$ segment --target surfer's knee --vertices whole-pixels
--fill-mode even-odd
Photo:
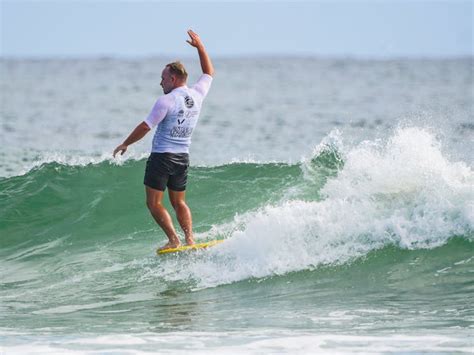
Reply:
[[[146,201],[147,208],[151,211],[153,211],[161,208],[162,206],[161,202],[151,201]]]
[[[172,201],[171,202],[172,206],[175,211],[182,208],[187,208],[187,205],[185,201],[183,200],[174,200]]]

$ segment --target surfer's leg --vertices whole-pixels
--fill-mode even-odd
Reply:
[[[175,191],[168,188],[170,201],[176,213],[177,218],[180,225],[182,229],[185,234],[186,242],[189,246],[190,245],[194,244],[194,241],[192,229],[192,216],[191,211],[187,205],[185,201],[185,191]]]
[[[168,237],[169,241],[162,249],[177,247],[181,244],[179,239],[176,233],[171,217],[165,207],[163,206],[162,201],[164,191],[157,190],[149,187],[145,185],[147,202],[147,206],[156,222],[158,223]]]

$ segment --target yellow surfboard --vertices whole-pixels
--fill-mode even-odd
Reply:
[[[213,240],[215,241],[211,241],[203,243],[199,243],[192,245],[188,245],[182,246],[175,248],[171,248],[160,250],[159,249],[156,251],[157,255],[170,253],[174,253],[192,250],[203,249],[214,246],[223,242],[225,240]]]

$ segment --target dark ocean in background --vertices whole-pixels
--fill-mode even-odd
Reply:
[[[473,58],[426,60],[366,60],[268,57],[216,60],[216,75],[193,138],[187,200],[193,212],[196,240],[227,239],[224,243],[205,251],[156,257],[155,249],[167,239],[148,214],[144,201],[143,173],[152,133],[116,161],[110,153],[147,114],[160,94],[159,79],[162,67],[174,58],[71,60],[1,60],[0,191],[0,352],[8,353],[211,353],[272,353],[359,352],[363,353],[472,352],[474,329],[474,289]],[[191,74],[190,84],[198,77],[199,63],[184,60]]]

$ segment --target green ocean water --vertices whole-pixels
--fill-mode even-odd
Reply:
[[[445,59],[393,59],[379,60],[296,57],[215,59],[216,74],[193,137],[187,199],[193,214],[195,236],[198,241],[222,239],[226,241],[206,251],[158,257],[154,251],[167,240],[146,209],[143,174],[152,134],[132,146],[123,157],[112,159],[111,152],[148,113],[161,93],[159,73],[170,58],[105,59],[6,59],[1,61],[0,154],[0,354],[138,354],[143,353],[218,354],[411,353],[472,353],[474,336],[473,275],[474,211],[472,57]],[[184,61],[192,84],[201,74],[197,58]]]
[[[151,219],[145,206],[142,182],[145,160],[129,160],[119,164],[108,161],[78,166],[47,162],[23,175],[0,179],[1,287],[1,332],[6,352],[106,351],[116,353],[185,351],[262,352],[308,352],[333,349],[364,352],[369,342],[371,352],[409,348],[413,351],[464,352],[472,349],[473,233],[469,218],[472,214],[472,173],[466,165],[448,162],[427,133],[418,129],[402,129],[383,147],[361,145],[345,153],[327,144],[309,158],[297,164],[243,162],[217,166],[195,166],[190,169],[188,194],[197,240],[227,239],[224,243],[206,251],[158,257],[153,251],[166,240],[164,235]],[[410,135],[416,135],[418,157],[405,155]],[[385,161],[394,171],[380,170]],[[420,164],[429,154],[430,165]],[[395,180],[388,177],[395,171],[399,173]],[[362,156],[368,165],[360,167]]]

